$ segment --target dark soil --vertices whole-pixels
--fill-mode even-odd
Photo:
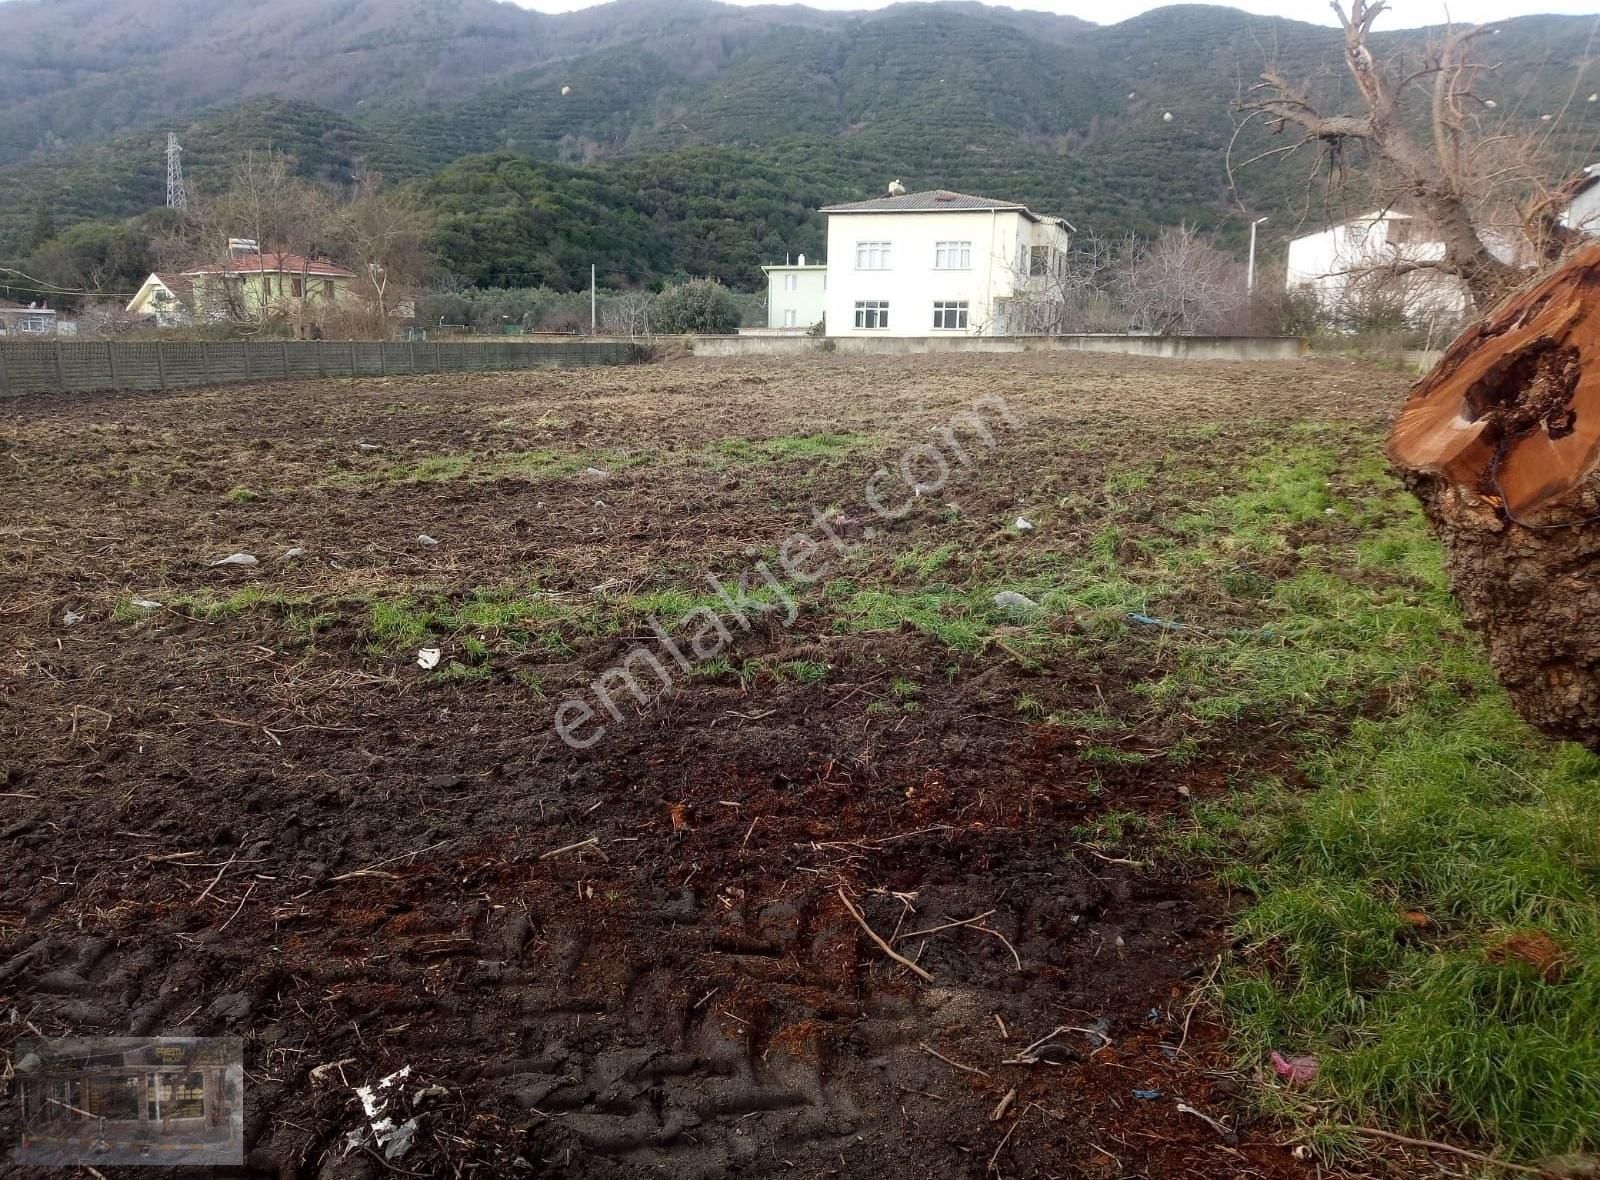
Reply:
[[[760,622],[732,658],[826,663],[819,682],[731,675],[687,682],[580,753],[553,735],[552,711],[631,647],[630,634],[570,634],[562,656],[496,655],[481,678],[451,682],[372,646],[366,625],[371,595],[451,593],[527,577],[580,599],[605,582],[639,591],[739,570],[809,522],[813,506],[848,513],[868,475],[984,393],[1004,395],[1024,423],[954,491],[959,521],[917,512],[876,539],[885,556],[956,536],[977,551],[1024,543],[999,535],[1017,513],[1099,491],[1121,464],[1159,459],[1191,464],[1249,448],[1255,421],[1379,421],[1404,381],[1335,365],[1187,366],[1086,356],[682,364],[601,371],[303,383],[151,395],[29,399],[0,407],[0,850],[0,1046],[33,1034],[223,1033],[246,1038],[248,1168],[258,1175],[845,1176],[1309,1176],[1252,1108],[1198,989],[1225,953],[1230,898],[1183,867],[1084,846],[1074,828],[1105,812],[1172,813],[1284,758],[1268,734],[1213,734],[1194,762],[1086,763],[1087,736],[1018,715],[1016,696],[1114,712],[1161,665],[1158,638],[1080,667],[1029,668],[992,649],[960,655],[911,630],[840,633],[809,600],[793,627]],[[423,1130],[402,1160],[345,1145],[364,1120],[352,1089],[409,1065]],[[327,619],[309,644],[273,608],[210,619],[168,607],[129,619],[125,599],[253,588],[310,596]],[[612,472],[394,482],[381,471],[447,454],[506,455],[546,449]],[[869,434],[873,443],[846,458],[726,465],[705,460],[710,443],[826,432]],[[842,888],[884,938],[934,976],[927,984],[874,947],[838,897]],[[1076,550],[1098,526],[1062,516],[1025,543]],[[1179,733],[1122,734],[1126,749],[1155,754]],[[1034,1065],[1005,1063],[1062,1025]],[[914,710],[889,691],[896,678],[921,685]],[[261,556],[255,568],[211,567],[235,550]],[[1223,426],[1202,446],[1178,428]]]

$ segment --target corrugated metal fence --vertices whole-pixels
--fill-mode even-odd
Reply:
[[[640,349],[625,341],[578,340],[574,341],[413,343],[399,342],[267,341],[237,342],[0,342],[0,397],[39,393],[110,389],[151,390],[250,381],[345,376],[377,376],[623,364],[640,358]]]

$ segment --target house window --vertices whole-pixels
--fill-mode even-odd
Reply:
[[[886,270],[890,268],[890,243],[885,241],[857,242],[856,253],[856,270]]]
[[[18,329],[20,333],[49,334],[52,321],[44,317],[27,317],[19,320]]]
[[[304,298],[304,281],[302,277],[297,275],[292,277],[292,294],[294,298],[299,299]]]
[[[933,329],[938,330],[967,330],[969,321],[969,303],[965,301],[938,301],[933,304]]]
[[[333,279],[324,279],[322,286],[323,298],[325,302],[330,303],[334,302],[335,296],[335,285]]]
[[[789,309],[784,311],[784,327],[797,327],[797,311],[794,309]]]
[[[889,325],[889,303],[885,301],[857,301],[854,306],[855,310],[855,328],[860,329],[887,329]]]
[[[1049,247],[1043,246],[1032,246],[1029,253],[1029,277],[1047,276],[1050,272],[1050,267],[1049,263],[1050,251]]]
[[[798,287],[798,275],[791,273],[785,275],[785,291],[797,291]]]
[[[971,241],[942,241],[936,243],[936,253],[935,268],[940,270],[951,269],[971,269]]]

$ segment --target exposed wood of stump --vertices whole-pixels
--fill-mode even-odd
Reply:
[[[1390,436],[1388,452],[1425,508],[1428,520],[1446,548],[1448,574],[1470,624],[1484,633],[1495,672],[1521,715],[1544,732],[1600,749],[1600,452],[1600,245],[1583,248],[1568,264],[1509,298],[1452,344],[1436,367],[1415,387]]]

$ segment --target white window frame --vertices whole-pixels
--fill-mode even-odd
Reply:
[[[970,302],[965,300],[940,300],[933,303],[933,331],[968,331],[970,322]]]
[[[890,305],[888,300],[857,300],[854,305],[854,322],[856,330],[888,330]]]
[[[797,318],[798,314],[796,309],[786,309],[784,312],[784,322],[783,327],[798,327]]]
[[[785,290],[793,292],[798,290],[798,275],[792,272],[785,275]]]
[[[883,240],[871,240],[856,242],[855,269],[866,271],[882,271],[892,269],[891,242]]]
[[[935,260],[934,269],[939,270],[971,270],[972,241],[968,240],[951,240],[949,241],[937,241],[935,247]]]

